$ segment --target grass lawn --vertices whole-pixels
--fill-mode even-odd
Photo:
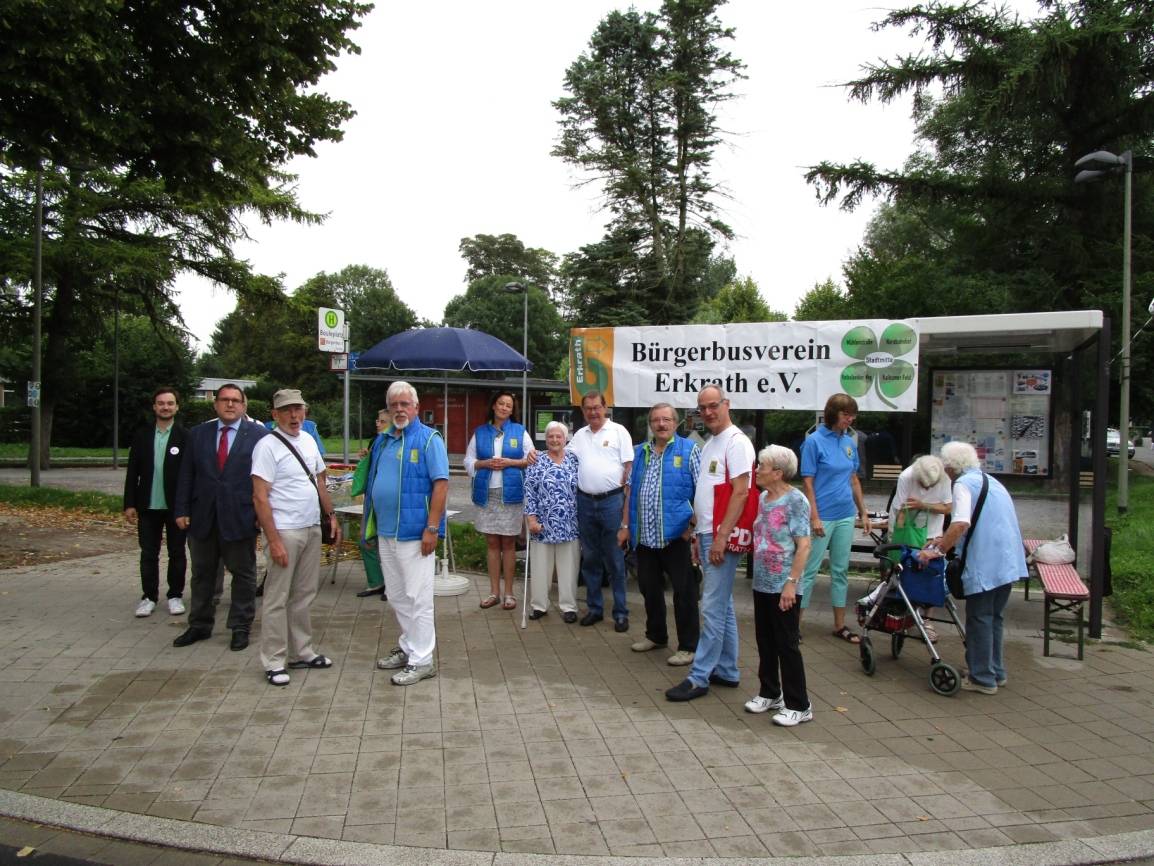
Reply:
[[[67,510],[77,510],[97,514],[112,514],[119,515],[122,511],[122,498],[116,495],[94,492],[75,492],[46,487],[32,488],[27,486],[0,484],[0,501],[10,505],[38,508],[55,508]]]
[[[1126,625],[1134,638],[1147,642],[1154,642],[1154,477],[1131,474],[1129,486],[1129,503],[1127,515],[1117,515],[1116,500],[1115,471],[1108,492],[1107,523],[1113,530],[1111,561],[1114,593],[1109,599],[1120,622]]]

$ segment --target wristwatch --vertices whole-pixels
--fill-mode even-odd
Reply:
[[[434,532],[434,533],[438,532],[438,527],[434,525],[429,525],[425,527],[425,532]]]

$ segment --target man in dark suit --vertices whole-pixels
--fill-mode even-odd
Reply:
[[[184,454],[186,430],[174,420],[179,408],[177,394],[173,388],[165,386],[156,389],[153,395],[154,424],[141,427],[134,436],[129,453],[122,505],[126,517],[137,524],[140,551],[140,569],[142,597],[135,611],[136,617],[147,617],[155,610],[159,593],[159,558],[162,535],[166,536],[168,557],[167,572],[167,604],[170,615],[186,613],[182,599],[187,561],[185,551],[186,531],[176,525],[172,508],[174,503],[179,470]]]
[[[214,401],[217,418],[194,427],[188,434],[185,459],[182,463],[176,495],[175,515],[177,525],[187,530],[192,562],[192,590],[188,629],[173,641],[175,647],[187,646],[211,636],[215,618],[213,595],[220,562],[232,573],[231,602],[226,626],[233,632],[229,648],[235,651],[246,649],[255,612],[255,538],[258,532],[251,479],[251,456],[256,442],[268,432],[262,425],[246,420],[246,396],[236,384],[225,384],[217,390]]]

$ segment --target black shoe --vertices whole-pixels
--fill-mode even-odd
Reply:
[[[721,677],[715,673],[711,673],[709,677],[709,683],[722,686],[729,688],[736,688],[740,685],[739,681],[726,679]]]
[[[374,587],[365,589],[356,593],[356,597],[361,598],[371,597],[370,596],[383,594],[384,588],[383,587]]]
[[[246,630],[237,629],[233,631],[230,643],[230,650],[235,651],[240,651],[246,649],[249,645],[249,632]]]
[[[623,617],[615,620],[614,627],[616,633],[623,633],[629,630],[629,621],[627,617]]]
[[[677,685],[667,690],[665,693],[667,700],[677,702],[688,701],[706,695],[709,691],[707,687],[697,686],[688,678]]]
[[[576,612],[572,611],[567,611],[562,614],[563,623],[571,624],[577,621],[578,617]]]
[[[265,582],[266,581],[262,580],[257,587],[254,593],[255,597],[259,598],[263,597],[264,593],[265,586]]]
[[[382,591],[380,595],[381,600],[382,602],[386,602],[388,601],[388,597],[386,593]]]
[[[191,645],[199,641],[205,640],[212,636],[208,633],[190,628],[177,637],[173,642],[173,647],[183,647]]]
[[[589,612],[582,617],[580,621],[580,625],[585,626],[591,626],[603,620],[603,615]]]
[[[533,609],[528,616],[528,620],[537,620],[542,618],[547,615],[547,611]]]

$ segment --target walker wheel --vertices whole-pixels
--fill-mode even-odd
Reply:
[[[860,659],[862,667],[865,673],[870,676],[874,675],[876,668],[876,664],[871,642],[868,636],[864,636],[859,646]]]
[[[903,648],[906,637],[905,633],[898,633],[892,634],[891,641],[891,654],[894,659],[898,659]]]
[[[931,687],[937,693],[944,696],[952,696],[960,690],[961,680],[957,670],[947,663],[939,661],[933,664],[930,670],[929,679]]]

